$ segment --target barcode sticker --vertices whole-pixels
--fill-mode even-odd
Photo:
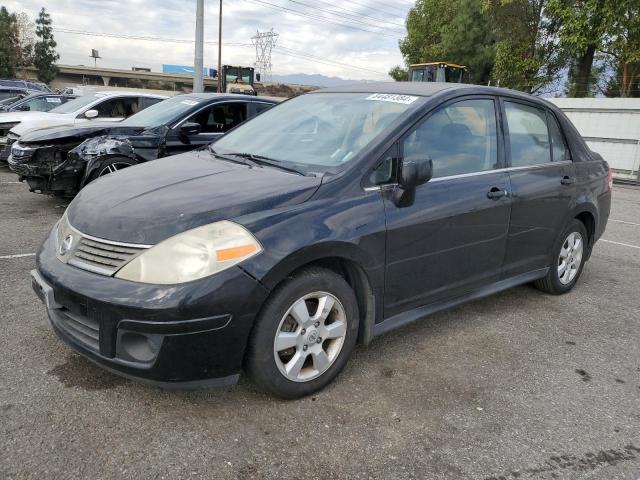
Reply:
[[[410,104],[419,98],[416,96],[405,95],[395,94],[385,94],[377,93],[366,97],[366,100],[383,101],[405,104]]]

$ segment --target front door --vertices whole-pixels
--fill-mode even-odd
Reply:
[[[511,221],[503,276],[507,278],[549,266],[550,254],[559,235],[563,230],[575,198],[575,169],[563,135],[554,116],[551,112],[527,103],[505,100],[503,104],[506,120],[507,144],[511,165],[509,171],[512,193]]]
[[[166,147],[168,156],[183,152],[189,151],[212,142],[223,135],[227,131],[243,122],[247,117],[247,106],[246,102],[220,102],[208,106],[200,110],[174,128],[167,137]],[[189,135],[186,139],[178,133],[181,125],[188,122],[201,124],[201,133]]]
[[[401,141],[400,156],[416,155],[427,156],[433,160],[433,179],[416,188],[414,203],[407,206],[395,203],[389,189],[384,190],[387,227],[385,294],[385,318],[424,305],[458,296],[499,279],[505,252],[510,213],[509,178],[503,167],[497,126],[496,101],[490,97],[469,97],[443,106],[422,121]]]

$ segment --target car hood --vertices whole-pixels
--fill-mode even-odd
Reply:
[[[105,135],[135,135],[142,131],[143,127],[127,127],[114,125],[114,122],[91,122],[87,124],[54,126],[25,132],[20,138],[21,142],[27,144],[40,143],[44,143],[72,137],[79,139],[84,139],[96,136]]]
[[[66,125],[73,124],[75,118],[74,114],[58,114],[46,112],[23,112],[15,114],[9,113],[5,115],[0,115],[0,123],[7,122],[19,122],[19,124],[12,128],[11,132],[20,136],[30,129],[43,128],[58,125]]]
[[[299,204],[307,200],[317,190],[322,180],[318,177],[298,175],[268,166],[262,167],[252,167],[218,159],[205,150],[199,150],[138,165],[101,178],[87,185],[70,204],[66,212],[70,224],[82,233],[104,239],[121,242],[152,245],[178,233],[213,222],[282,206]]]

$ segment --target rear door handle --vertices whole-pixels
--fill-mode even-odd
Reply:
[[[575,179],[571,177],[568,176],[564,176],[561,180],[561,184],[564,185],[572,185],[574,182],[575,184]]]
[[[487,194],[488,199],[497,200],[508,195],[508,192],[497,187],[492,187],[490,191]]]

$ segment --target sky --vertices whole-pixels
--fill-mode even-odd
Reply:
[[[256,53],[250,41],[257,31],[273,30],[279,34],[272,56],[273,74],[309,73],[358,80],[389,80],[387,73],[392,66],[402,63],[397,41],[405,34],[404,19],[413,2],[409,0],[223,0],[223,64],[253,65]],[[61,64],[92,65],[91,49],[99,50],[98,66],[117,68],[146,67],[160,72],[162,64],[193,65],[196,0],[0,0],[12,13],[24,12],[34,20],[41,7],[45,7],[53,19],[54,33]],[[218,42],[218,0],[205,0],[204,65],[217,67],[217,45],[208,42]],[[99,36],[95,34],[189,40],[184,43]],[[91,32],[93,36],[69,32]],[[305,13],[301,17],[293,11]]]

